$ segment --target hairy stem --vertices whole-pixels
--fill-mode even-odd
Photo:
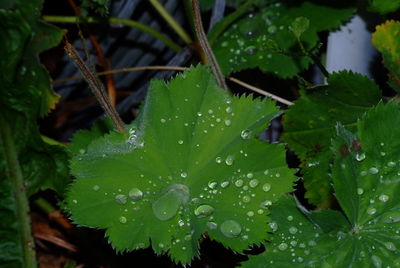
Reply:
[[[36,256],[34,248],[34,241],[32,236],[30,219],[29,214],[29,204],[22,173],[18,158],[18,154],[15,147],[10,127],[7,121],[0,114],[0,137],[7,171],[6,174],[11,182],[12,190],[16,206],[16,214],[18,221],[18,232],[20,235],[23,254],[23,266],[29,268],[37,268]]]
[[[195,29],[196,29],[197,36],[199,40],[201,47],[204,52],[213,72],[216,78],[217,82],[217,83],[221,88],[228,89],[227,85],[226,85],[224,76],[222,74],[220,67],[210,46],[206,35],[204,29],[201,19],[200,11],[198,1],[196,0],[192,0],[192,4],[194,12]]]
[[[119,132],[124,133],[125,131],[124,124],[119,116],[117,112],[111,103],[104,89],[104,87],[99,79],[96,74],[95,74],[89,70],[81,58],[72,46],[67,40],[64,46],[65,50],[68,56],[71,58],[82,74],[92,91],[98,101],[107,114],[111,119]]]
[[[164,35],[150,27],[132,20],[112,17],[105,20],[111,24],[116,24],[125,25],[130,27],[139,29],[151,35],[156,38],[162,42],[174,51],[176,52],[181,50],[181,48],[178,44],[173,41],[168,37]],[[76,16],[42,16],[42,19],[48,22],[57,23],[80,23],[80,18]],[[93,17],[86,17],[84,21],[86,23],[101,23],[104,22]]]
[[[159,0],[149,0],[150,2],[153,6],[176,33],[186,44],[191,44],[192,42],[191,38],[190,37],[186,32],[176,21],[169,13],[158,1]]]

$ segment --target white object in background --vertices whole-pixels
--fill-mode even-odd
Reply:
[[[370,64],[376,52],[371,43],[371,34],[367,29],[366,22],[359,16],[354,16],[350,22],[340,28],[340,30],[329,34],[327,46],[327,55],[326,68],[329,73],[346,69],[371,77]]]

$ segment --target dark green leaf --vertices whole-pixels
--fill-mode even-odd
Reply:
[[[289,146],[302,160],[304,179],[307,190],[306,196],[313,204],[319,204],[327,200],[330,187],[328,178],[329,164],[331,161],[329,150],[331,138],[335,132],[335,127],[337,122],[341,122],[347,129],[354,130],[358,119],[371,107],[379,102],[381,98],[381,94],[379,89],[375,83],[366,77],[346,71],[343,71],[338,73],[334,73],[329,77],[327,86],[320,86],[306,91],[302,91],[300,99],[296,101],[294,105],[289,108],[284,117],[284,131],[282,138]]]
[[[186,264],[199,252],[198,240],[205,231],[213,239],[236,251],[241,251],[253,244],[260,244],[268,235],[268,206],[282,194],[292,190],[293,172],[286,167],[283,146],[263,142],[255,138],[279,112],[271,100],[254,99],[250,96],[233,97],[227,92],[217,87],[214,79],[207,68],[200,66],[178,76],[167,84],[154,80],[138,119],[128,127],[129,134],[112,133],[92,142],[85,153],[74,157],[71,166],[73,174],[77,177],[67,196],[67,206],[74,221],[81,225],[106,229],[106,233],[115,248],[119,251],[132,250],[151,246],[156,253],[168,253],[174,261]]]
[[[337,9],[305,2],[299,7],[290,7],[279,3],[266,6],[257,13],[250,13],[231,25],[213,46],[214,51],[224,74],[227,74],[244,69],[257,67],[266,72],[271,72],[283,78],[291,77],[308,67],[311,61],[308,57],[306,57],[289,27],[292,25],[294,18],[302,17],[309,20],[309,28],[303,32],[300,39],[305,49],[310,50],[318,43],[318,32],[335,28],[352,15],[354,9]],[[269,39],[278,45],[279,49],[276,50],[266,45]],[[225,23],[222,20],[220,24]]]
[[[385,13],[393,12],[399,9],[400,7],[400,0],[369,0],[370,4],[369,9],[371,11],[377,12],[381,14],[387,14]]]

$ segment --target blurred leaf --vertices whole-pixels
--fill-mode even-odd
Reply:
[[[389,79],[390,77],[389,85],[398,91],[400,91],[400,22],[396,21],[388,21],[383,24],[376,27],[376,32],[373,33],[372,38],[372,42],[374,46],[383,56],[383,61],[385,65],[389,71]]]
[[[42,189],[53,189],[62,194],[69,180],[67,155],[63,146],[49,145],[42,140],[36,121],[48,113],[55,105],[59,97],[51,89],[50,78],[47,72],[38,60],[38,53],[56,45],[60,42],[63,32],[56,28],[38,21],[43,1],[33,0],[14,1],[10,9],[0,9],[1,28],[0,33],[0,50],[4,54],[0,59],[0,81],[2,89],[0,91],[0,112],[7,122],[12,131],[14,144],[27,188],[26,192],[19,188],[17,192],[12,191],[6,171],[10,169],[6,164],[4,157],[0,158],[1,189],[0,215],[2,219],[0,235],[1,239],[0,246],[0,267],[25,267],[23,260],[23,249],[21,245],[21,229],[22,224],[18,221],[15,202],[15,195],[31,195]]]
[[[369,0],[370,4],[369,6],[369,10],[372,11],[377,12],[381,14],[385,14],[391,12],[393,12],[399,9],[400,7],[400,0]]]
[[[293,171],[286,167],[284,147],[276,144],[268,144],[255,138],[279,112],[274,103],[269,100],[254,99],[250,96],[232,97],[228,92],[218,88],[210,71],[201,65],[178,76],[167,84],[162,81],[153,81],[143,107],[137,120],[128,127],[129,134],[112,133],[92,142],[84,154],[75,155],[71,163],[72,173],[78,178],[69,190],[66,201],[71,217],[77,224],[104,229],[114,248],[119,251],[132,250],[151,246],[157,254],[168,253],[175,262],[186,264],[199,254],[199,239],[206,231],[210,237],[235,251],[243,251],[253,244],[261,244],[268,236],[268,206],[284,193],[292,190]]]
[[[305,186],[307,190],[306,196],[312,204],[320,204],[328,199],[330,190],[329,172],[329,164],[331,160],[329,149],[330,145],[330,141],[335,131],[336,122],[340,122],[353,131],[357,121],[369,108],[378,103],[382,96],[379,89],[375,83],[366,77],[361,75],[346,71],[339,72],[331,74],[327,81],[329,85],[316,87],[306,91],[302,91],[300,99],[296,101],[294,105],[290,107],[285,114],[283,122],[284,130],[282,138],[295,153],[299,156],[302,161],[304,180]]]
[[[290,7],[279,3],[268,5],[263,8],[257,13],[250,13],[233,23],[219,38],[213,45],[214,52],[225,75],[245,69],[257,67],[266,72],[271,72],[282,78],[287,78],[292,77],[309,66],[311,60],[305,56],[293,34],[289,27],[291,27],[294,18],[302,17],[309,20],[309,28],[303,32],[300,39],[304,47],[308,50],[313,49],[318,42],[318,32],[333,29],[340,26],[342,22],[348,20],[355,10],[351,9],[337,9],[306,2],[299,7]],[[266,45],[271,39],[280,48],[276,50]],[[223,19],[220,24],[224,23]]]

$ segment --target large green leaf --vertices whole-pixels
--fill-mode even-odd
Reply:
[[[10,182],[12,178],[10,169],[19,169],[15,166],[11,166],[5,160],[6,149],[5,140],[0,141],[0,201],[0,216],[2,220],[0,224],[0,266],[11,267],[27,267],[28,265],[24,259],[24,248],[31,246],[22,244],[22,235],[24,227],[17,215],[24,215],[28,217],[27,211],[18,211],[22,206],[16,206],[16,196],[31,195],[41,189],[55,189],[61,194],[68,182],[69,177],[68,172],[67,155],[63,146],[52,146],[46,143],[42,139],[36,122],[38,118],[46,115],[55,104],[59,97],[51,91],[50,78],[47,72],[38,60],[38,53],[58,44],[62,36],[62,31],[38,21],[42,4],[40,0],[16,0],[6,9],[0,9],[0,40],[1,38],[0,49],[3,55],[0,59],[0,112],[12,134],[12,141],[13,145],[8,147],[15,149],[14,153],[18,156],[18,166],[22,166],[22,173],[28,190],[12,188]],[[3,131],[7,126],[1,125]],[[28,219],[25,225],[29,225]]]
[[[282,138],[295,153],[299,156],[302,161],[304,180],[307,191],[306,196],[313,204],[319,204],[327,200],[330,190],[330,182],[328,176],[329,164],[331,160],[329,149],[330,145],[330,141],[335,131],[336,122],[340,122],[353,131],[357,121],[369,108],[378,103],[381,98],[381,94],[379,89],[375,83],[366,77],[361,75],[346,71],[340,72],[331,74],[327,81],[328,85],[316,87],[302,92],[300,99],[295,102],[295,105],[291,106],[285,114],[283,123],[284,129]]]
[[[259,244],[267,238],[268,206],[282,194],[292,190],[293,171],[288,169],[285,163],[284,146],[265,143],[255,137],[267,126],[270,120],[279,114],[273,101],[254,99],[250,96],[234,97],[227,92],[217,87],[214,79],[207,68],[200,66],[178,76],[167,84],[154,80],[138,119],[127,128],[129,134],[111,133],[91,143],[85,153],[74,157],[71,164],[72,172],[77,178],[69,190],[66,200],[71,217],[77,224],[106,229],[106,233],[116,250],[122,251],[148,247],[150,243],[156,253],[168,253],[174,261],[186,264],[199,254],[199,239],[205,232],[213,239],[236,251],[241,251],[253,244]]]
[[[337,9],[306,2],[298,7],[291,7],[278,3],[266,6],[256,13],[250,13],[231,25],[212,47],[224,74],[225,74],[249,68],[253,68],[257,67],[264,71],[273,73],[283,78],[291,77],[308,67],[311,61],[308,57],[305,57],[290,27],[297,17],[306,17],[309,21],[309,28],[303,32],[300,39],[306,49],[312,49],[318,42],[318,32],[335,28],[352,15],[354,9]],[[220,24],[225,23],[221,20]]]
[[[380,13],[380,14],[384,14],[398,10],[400,7],[400,0],[369,0],[370,4],[369,6],[369,10]]]
[[[271,208],[271,217],[275,221],[273,225],[276,230],[271,243],[264,254],[252,258],[243,266],[253,267],[302,267],[400,267],[400,236],[399,232],[400,224],[400,189],[399,185],[400,163],[399,157],[400,149],[400,142],[398,138],[400,131],[392,126],[400,123],[400,111],[398,106],[392,103],[385,105],[381,103],[371,109],[357,125],[358,135],[353,134],[345,129],[342,125],[338,125],[338,136],[332,141],[332,147],[335,157],[332,176],[336,196],[348,222],[337,212],[326,211],[322,218],[320,213],[311,213],[297,208],[292,200],[286,198]],[[342,222],[335,226],[331,226],[332,222]],[[362,146],[353,147],[354,142]]]
[[[396,21],[388,21],[383,24],[376,27],[376,32],[373,33],[372,38],[372,42],[375,47],[378,51],[382,53],[383,57],[383,61],[386,67],[388,68],[390,81],[389,82],[390,86],[391,86],[398,91],[400,91],[400,22]]]

